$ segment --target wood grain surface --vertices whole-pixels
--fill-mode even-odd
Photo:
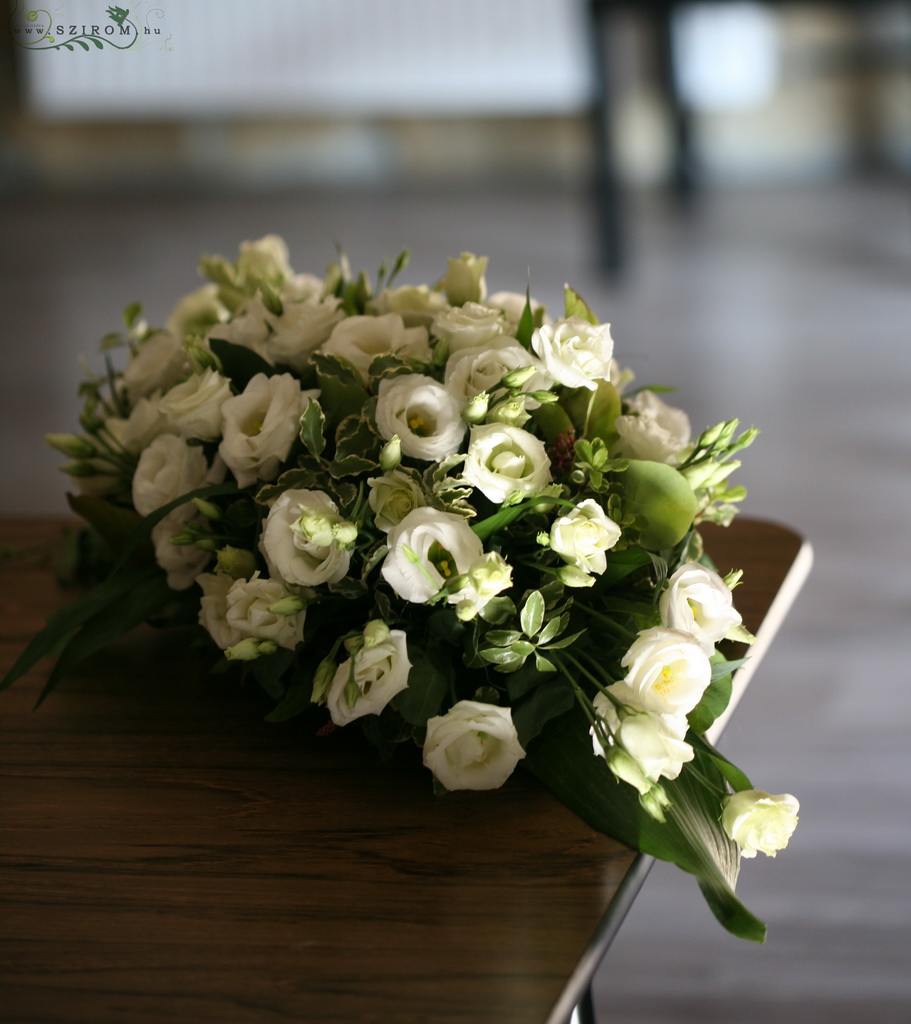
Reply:
[[[587,827],[522,772],[498,792],[433,797],[428,775],[409,752],[382,766],[355,732],[316,736],[319,720],[306,717],[281,726],[264,723],[265,700],[207,672],[189,648],[190,634],[142,629],[90,660],[35,712],[31,711],[49,668],[45,662],[0,696],[0,1021],[27,1024],[185,1021],[242,1024],[295,1021],[472,1024],[545,1022],[586,958],[635,854]],[[52,566],[60,535],[59,521],[0,520],[0,673],[5,671],[48,614],[72,597],[54,584]],[[737,594],[748,625],[755,630],[801,544],[782,527],[744,522],[727,532],[707,530],[707,543],[721,569],[748,562],[748,583]]]

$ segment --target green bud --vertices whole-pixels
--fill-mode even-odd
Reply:
[[[585,588],[593,586],[595,582],[594,577],[585,573],[576,566],[567,564],[562,567],[557,573],[558,577],[564,585],[576,588]]]
[[[224,654],[229,661],[251,661],[257,659],[263,652],[261,650],[261,641],[252,637],[246,638],[234,645],[225,649]]]
[[[368,649],[386,641],[390,634],[390,630],[387,624],[382,620],[376,619],[368,622],[364,628],[363,633],[364,644]]]
[[[469,424],[478,424],[483,423],[488,411],[489,405],[489,394],[486,392],[482,392],[469,400],[462,410],[461,415],[462,420]]]
[[[666,794],[665,790],[660,785],[655,785],[646,793],[640,795],[639,801],[644,810],[658,823],[664,823],[666,819],[664,812],[665,808],[670,807],[670,801]]]
[[[605,759],[611,771],[618,779],[627,783],[632,786],[643,796],[649,793],[654,785],[644,774],[638,762],[621,746],[613,744],[605,752]]]
[[[457,618],[462,622],[467,622],[472,620],[478,615],[478,610],[475,604],[469,600],[466,600],[456,603],[455,610]]]
[[[185,344],[185,351],[192,364],[200,371],[211,368],[221,372],[222,366],[220,361],[199,339],[191,338]]]
[[[104,475],[101,469],[89,462],[73,462],[59,467],[59,470],[75,478],[87,478],[97,476]]]
[[[527,366],[519,367],[507,373],[501,380],[501,385],[511,390],[522,388],[538,371],[536,366]]]
[[[486,296],[486,286],[484,275],[488,261],[487,257],[478,257],[471,253],[463,252],[458,259],[449,258],[447,272],[441,283],[450,305],[462,305],[468,302],[482,302]]]
[[[202,536],[197,538],[195,542],[197,547],[204,551],[212,552],[213,553],[218,550],[218,542],[212,536]]]
[[[318,703],[322,702],[333,680],[337,667],[332,658],[325,658],[318,666],[314,674],[313,685],[311,699],[312,703]]]
[[[559,401],[559,396],[553,392],[549,391],[536,390],[532,392],[528,393],[528,397],[542,405],[555,404]]]
[[[515,396],[497,404],[493,409],[488,418],[490,422],[499,422],[510,426],[521,427],[531,418],[525,409],[524,396]]]
[[[723,421],[710,428],[708,428],[698,437],[697,446],[702,447],[710,447],[718,442],[727,426],[727,421]]]
[[[387,472],[397,468],[401,461],[401,438],[396,434],[384,445],[380,453],[379,460],[380,466],[383,471]]]
[[[354,543],[358,535],[358,531],[356,525],[348,521],[343,520],[333,525],[333,534],[339,546],[346,547]]]
[[[294,595],[289,595],[269,606],[268,611],[273,614],[284,616],[291,616],[296,615],[305,609],[306,603],[301,597]]]
[[[190,529],[186,529],[173,535],[169,539],[170,543],[176,546],[188,546],[198,543],[198,536]]]
[[[94,444],[87,439],[74,434],[62,433],[49,433],[44,436],[46,441],[52,448],[73,459],[84,459],[89,458],[97,454],[97,450]]]
[[[207,519],[214,522],[220,521],[223,515],[222,510],[216,505],[208,500],[197,497],[192,499],[192,503],[203,516]]]
[[[257,566],[255,555],[251,551],[227,545],[218,550],[217,561],[217,571],[228,575],[235,579],[249,579],[256,570]]]

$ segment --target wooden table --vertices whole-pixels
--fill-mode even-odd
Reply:
[[[497,792],[433,797],[429,777],[413,756],[377,768],[372,751],[344,731],[320,739],[298,720],[281,727],[261,721],[267,706],[253,693],[237,692],[226,679],[201,674],[187,650],[187,635],[140,631],[87,663],[34,713],[31,709],[48,670],[45,663],[0,696],[0,1021],[27,1024],[210,1022],[217,1024],[312,1022],[562,1024],[581,995],[649,867],[649,860],[590,829],[523,772]],[[51,611],[69,599],[52,581],[59,522],[3,520],[0,529],[0,673],[4,671]],[[808,549],[793,532],[768,524],[740,521],[728,531],[706,529],[707,543],[720,568],[745,567],[747,582],[736,592],[746,623],[765,641],[808,565]]]

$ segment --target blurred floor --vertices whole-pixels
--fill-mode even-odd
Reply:
[[[121,307],[138,297],[152,322],[162,322],[176,298],[196,285],[195,262],[200,250],[233,256],[238,241],[273,231],[286,235],[295,269],[320,273],[340,242],[356,266],[370,270],[408,245],[414,258],[402,281],[434,281],[449,255],[468,249],[490,256],[489,288],[523,290],[530,267],[533,294],[558,310],[564,281],[570,281],[613,328],[617,353],[643,384],[673,383],[695,429],[735,414],[764,431],[735,479],[749,487],[748,514],[787,522],[809,536],[817,553],[814,572],[721,744],[764,789],[795,792],[802,800],[802,822],[790,848],[775,861],[744,863],[739,892],[770,927],[769,944],[759,949],[730,938],[711,919],[692,880],[666,865],[656,866],[595,981],[600,1020],[638,1024],[741,1022],[899,1024],[911,1014],[911,752],[911,697],[905,652],[911,585],[905,575],[911,528],[911,208],[904,184],[875,182],[754,191],[713,191],[687,216],[651,196],[631,200],[632,266],[624,284],[606,283],[591,265],[590,209],[582,196],[541,191],[287,194],[282,196],[24,197],[6,203],[0,285],[3,369],[0,379],[0,513],[62,512],[65,482],[40,437],[75,426],[81,353],[97,368],[96,340],[118,326]]]

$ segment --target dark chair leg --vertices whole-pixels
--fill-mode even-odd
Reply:
[[[594,152],[594,194],[596,243],[599,265],[607,272],[615,275],[621,272],[625,263],[625,242],[622,212],[622,192],[617,172],[612,115],[613,111],[611,74],[609,54],[608,13],[606,5],[598,0],[590,0],[589,5],[592,69],[594,74],[593,97],[590,118]]]
[[[679,5],[675,0],[668,0],[654,6],[652,11],[653,29],[661,87],[667,102],[670,117],[673,148],[673,164],[671,170],[671,183],[676,197],[682,201],[688,200],[695,192],[698,184],[694,140],[694,119],[680,92],[676,70],[672,21],[674,12]]]

